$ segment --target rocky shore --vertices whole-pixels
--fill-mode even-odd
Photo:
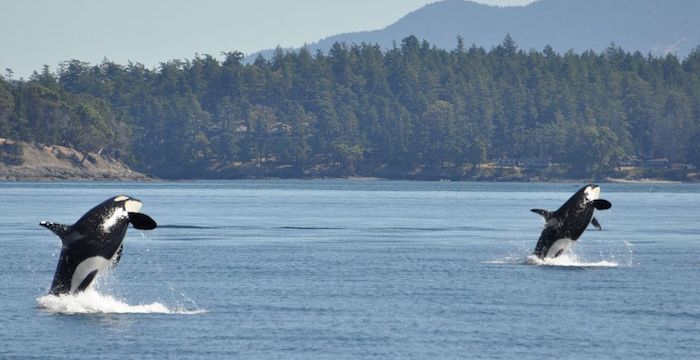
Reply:
[[[85,180],[134,181],[145,181],[154,179],[149,176],[132,170],[122,162],[96,153],[84,153],[68,147],[62,146],[23,142],[0,138],[0,180],[19,181]]]

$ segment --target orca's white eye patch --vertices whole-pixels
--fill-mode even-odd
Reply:
[[[596,187],[590,186],[586,188],[585,192],[587,200],[591,201],[599,199],[600,195],[600,187]]]
[[[125,210],[128,212],[138,213],[142,206],[142,204],[140,201],[132,199],[125,201]]]
[[[114,200],[115,202],[119,202],[124,201],[129,199],[129,197],[127,196],[121,195],[114,198]]]

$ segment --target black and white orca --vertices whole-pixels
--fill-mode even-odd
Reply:
[[[157,225],[155,221],[147,215],[138,212],[143,204],[139,200],[121,195],[108,199],[85,213],[74,225],[64,225],[51,222],[42,221],[40,225],[49,229],[59,236],[62,242],[62,247],[57,267],[50,291],[53,295],[77,293],[86,289],[105,269],[116,264],[120,259],[123,247],[122,243],[130,222],[137,229],[149,230],[154,229]]]
[[[603,210],[611,208],[612,204],[606,200],[600,199],[600,186],[592,184],[588,184],[580,189],[557,210],[553,212],[540,209],[532,209],[531,211],[543,216],[546,222],[533,254],[542,259],[557,257],[570,248],[581,235],[590,223],[601,231],[601,225],[593,215],[594,209]]]

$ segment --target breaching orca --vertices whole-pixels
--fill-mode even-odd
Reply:
[[[130,222],[137,229],[149,230],[154,229],[157,225],[155,221],[147,215],[138,212],[142,205],[140,200],[121,195],[109,199],[91,209],[74,224],[70,226],[43,221],[39,224],[49,229],[59,236],[62,242],[62,247],[55,275],[49,293],[55,295],[80,292],[86,289],[100,273],[110,266],[118,262],[122,252],[122,243]]]
[[[545,218],[546,223],[535,248],[534,253],[537,257],[542,258],[549,257],[553,258],[560,255],[571,246],[581,235],[590,222],[600,230],[601,226],[597,220],[593,216],[594,209],[603,210],[611,208],[612,204],[606,200],[600,199],[600,188],[598,185],[590,184],[583,187],[579,190],[557,210],[553,212],[540,209],[532,209],[531,211],[541,215]]]

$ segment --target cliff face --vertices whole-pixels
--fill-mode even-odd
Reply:
[[[69,147],[23,142],[0,138],[0,180],[32,181],[37,180],[113,180],[120,181],[153,180],[149,176],[132,170],[120,161],[106,157],[96,153],[83,153]]]

